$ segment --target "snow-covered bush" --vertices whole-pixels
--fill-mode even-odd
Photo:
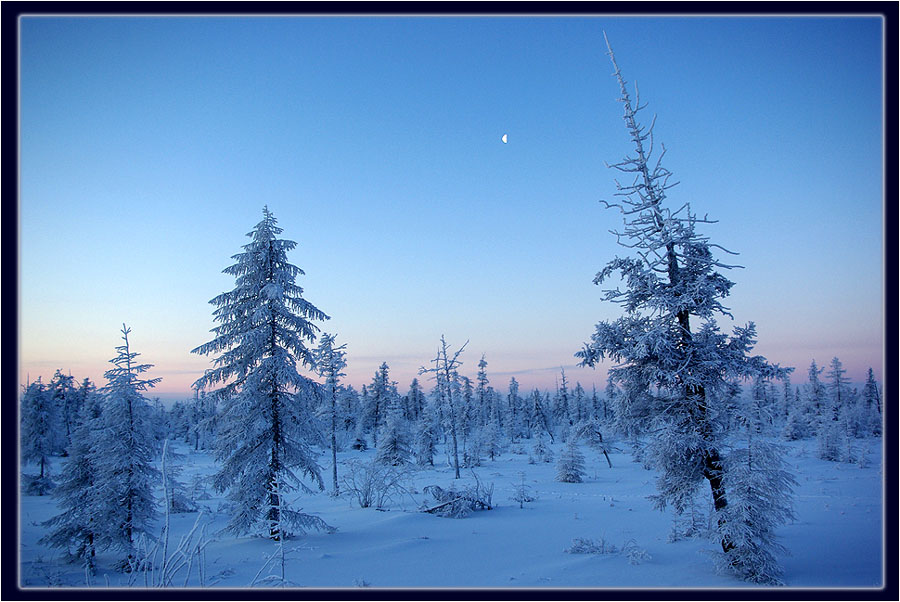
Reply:
[[[426,486],[423,491],[432,495],[438,504],[426,504],[420,509],[424,512],[452,518],[464,518],[474,511],[492,509],[493,483],[485,487],[474,473],[475,485],[471,486],[458,487],[454,483],[448,490],[435,485]]]
[[[405,468],[382,464],[372,461],[364,463],[356,460],[348,462],[348,468],[342,477],[342,484],[345,491],[351,493],[361,508],[374,507],[378,509],[384,508],[387,504],[395,502],[401,495],[410,493],[404,483],[408,476],[408,472]]]
[[[620,551],[617,547],[601,537],[597,541],[587,538],[574,538],[570,547],[564,550],[565,553],[574,554],[615,554]]]
[[[623,544],[622,553],[628,560],[631,565],[638,565],[652,558],[650,554],[643,548],[637,545],[636,541],[634,539],[630,539]]]

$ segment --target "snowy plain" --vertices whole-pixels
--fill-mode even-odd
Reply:
[[[473,469],[461,469],[462,484],[474,484],[473,470],[484,485],[493,484],[493,509],[451,519],[421,512],[420,506],[435,500],[422,489],[428,485],[451,486],[455,480],[445,452],[435,456],[435,468],[411,469],[404,485],[408,491],[380,509],[360,507],[346,490],[337,499],[324,492],[298,495],[294,507],[318,516],[337,529],[335,533],[314,532],[285,540],[286,580],[298,588],[746,588],[752,585],[717,573],[709,556],[717,545],[704,537],[668,541],[673,522],[672,512],[655,510],[647,496],[655,493],[655,473],[634,462],[628,442],[614,441],[610,468],[602,454],[583,445],[587,472],[583,483],[556,482],[556,462],[563,445],[553,445],[554,462],[529,464],[532,442],[509,446],[494,462],[488,459]],[[778,530],[790,554],[781,558],[786,588],[879,588],[883,582],[883,472],[881,439],[858,440],[865,451],[869,466],[824,461],[816,458],[814,440],[783,442],[788,464],[798,483],[795,489],[795,521]],[[202,584],[208,587],[245,588],[280,570],[278,558],[262,569],[279,545],[264,538],[219,533],[228,520],[223,497],[212,489],[208,478],[217,468],[211,453],[193,450],[180,441],[171,447],[183,455],[180,482],[194,486],[209,542],[204,552]],[[53,497],[20,496],[20,587],[86,587],[86,576],[79,563],[69,563],[60,551],[37,543],[47,530],[39,523],[58,513]],[[91,578],[91,587],[145,587],[145,575],[129,575],[113,570],[114,554],[108,551],[99,554],[97,574]],[[170,514],[170,549],[196,524],[199,513]],[[601,554],[566,553],[577,537],[606,542],[618,551]],[[189,576],[184,568],[172,582],[178,586],[200,587],[200,560],[195,559]],[[339,451],[339,473],[344,474],[352,460],[369,461],[375,451]],[[524,483],[536,500],[522,504],[513,499],[524,477]],[[330,489],[330,453],[318,459]],[[646,553],[630,560],[621,550],[628,546]],[[696,506],[708,515],[708,496],[702,495]],[[58,475],[63,459],[53,458],[53,473]],[[156,491],[157,500],[163,500],[161,484]]]

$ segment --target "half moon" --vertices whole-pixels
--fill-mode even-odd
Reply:
[[[502,137],[501,136],[501,141],[505,144],[509,143],[508,142],[508,135],[504,133]]]

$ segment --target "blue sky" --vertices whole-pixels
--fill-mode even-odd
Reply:
[[[605,370],[576,369],[574,355],[599,320],[618,317],[620,308],[603,302],[591,278],[619,249],[608,231],[621,221],[597,202],[615,193],[611,164],[630,151],[618,91],[602,40],[605,29],[627,81],[638,83],[649,114],[657,113],[656,138],[667,146],[666,164],[680,182],[669,198],[720,221],[703,229],[713,241],[740,253],[730,303],[736,321],[757,323],[760,354],[797,370],[797,385],[814,357],[821,367],[838,355],[857,382],[871,365],[880,380],[883,360],[882,23],[878,18],[686,18],[552,17],[324,18],[27,18],[21,21],[20,376],[49,378],[57,367],[100,382],[126,322],[135,348],[161,378],[159,396],[188,395],[189,386],[211,362],[188,351],[211,338],[212,308],[208,300],[234,285],[223,273],[267,204],[297,248],[288,258],[307,273],[299,279],[306,298],[333,318],[321,326],[349,346],[348,382],[361,386],[385,360],[402,391],[434,354],[441,334],[455,347],[469,339],[462,372],[473,374],[484,352],[492,384],[503,391],[512,375],[526,387],[552,388],[561,365],[573,383],[605,385]]]

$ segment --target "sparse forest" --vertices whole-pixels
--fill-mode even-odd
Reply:
[[[561,365],[554,389],[525,388],[510,374],[491,373],[491,356],[469,348],[469,341],[435,340],[435,356],[421,358],[417,378],[398,384],[386,360],[359,390],[345,381],[352,341],[322,330],[329,317],[312,302],[317,293],[301,287],[302,260],[268,206],[225,271],[235,287],[212,298],[213,337],[190,351],[209,358],[210,366],[195,383],[192,397],[166,405],[150,396],[160,380],[138,356],[142,334],[125,327],[103,384],[58,370],[49,382],[26,382],[19,396],[24,586],[29,587],[453,587],[720,587],[813,585],[802,561],[786,565],[789,554],[807,558],[795,545],[818,545],[838,514],[851,513],[840,534],[881,514],[880,493],[885,402],[871,367],[864,383],[853,384],[838,356],[823,366],[782,367],[752,353],[758,339],[753,321],[724,334],[717,321],[732,317],[724,299],[740,289],[727,241],[713,242],[714,222],[675,197],[654,128],[608,46],[633,153],[612,167],[626,178],[605,208],[621,213],[623,228],[613,233],[623,254],[608,260],[594,280],[605,303],[622,309],[618,319],[601,321],[573,357],[584,366],[609,368],[606,386],[579,382]],[[613,212],[598,212],[585,218],[600,222]],[[700,212],[715,205],[698,198]]]

